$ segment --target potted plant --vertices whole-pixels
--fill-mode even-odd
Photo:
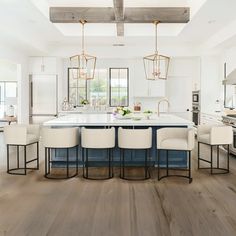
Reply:
[[[128,108],[121,107],[117,107],[114,112],[115,117],[117,118],[124,119],[131,118],[131,110]]]
[[[82,101],[81,99],[81,104],[82,104],[84,109],[87,109],[89,104],[89,101],[87,99],[83,99]]]
[[[150,119],[151,116],[153,112],[151,110],[147,110],[143,112],[146,118],[146,119]]]

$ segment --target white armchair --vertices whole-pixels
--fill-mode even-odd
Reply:
[[[157,149],[179,150],[192,150],[194,147],[194,133],[193,129],[189,128],[163,128],[158,130],[157,131]]]
[[[11,174],[22,175],[26,175],[26,173],[27,169],[36,170],[34,169],[39,169],[39,144],[38,146],[39,138],[39,126],[37,125],[20,125],[16,124],[16,125],[5,126],[4,129],[4,135],[5,143],[7,146],[7,173]],[[9,147],[12,146],[16,146],[17,148],[17,167],[15,168],[10,168]],[[26,159],[26,147],[33,144],[37,144],[37,157],[28,161]],[[20,146],[23,146],[24,150],[24,154],[23,167],[20,167],[20,154],[19,150]],[[34,161],[38,162],[36,168],[31,168],[27,167],[27,164]],[[23,170],[23,173],[18,171]]]
[[[39,126],[37,125],[20,125],[16,125],[5,126],[4,129],[4,133],[5,143],[11,145],[28,145],[39,141]]]
[[[232,127],[230,126],[220,126],[204,125],[200,125],[199,127],[198,125],[198,130],[197,134],[198,138],[198,142],[199,142],[212,145],[220,145],[231,144],[233,141],[233,134]]]
[[[198,128],[197,138],[198,142],[198,169],[209,169],[211,170],[211,174],[219,174],[229,173],[229,145],[232,144],[233,140],[233,131],[231,126],[217,125],[219,126],[205,125],[199,125]],[[220,146],[223,145],[227,146],[227,168],[222,168],[220,167],[219,154],[219,146]],[[203,144],[208,145],[211,147],[211,151],[210,160],[205,160],[207,159],[200,158],[200,144]],[[217,166],[213,168],[213,147],[216,146],[217,148]],[[200,161],[204,161],[205,162],[210,163],[210,168],[206,167],[200,167]],[[220,170],[220,172],[215,172],[213,173],[213,170]]]
[[[192,182],[191,171],[191,151],[193,150],[195,141],[194,138],[194,130],[190,128],[162,128],[157,130],[157,142],[158,164],[158,180],[159,180],[166,177],[173,176],[188,178],[190,183]],[[169,172],[170,168],[169,167],[169,151],[183,151],[187,152],[188,160],[188,166],[186,170],[188,171],[188,175],[170,175]],[[161,150],[166,150],[166,175],[160,177],[160,160]],[[182,169],[177,169],[180,170],[184,170]],[[175,170],[177,170],[176,167]]]
[[[148,159],[150,155],[150,149],[152,146],[152,128],[138,129],[125,129],[121,127],[118,130],[118,146],[120,149],[120,155],[121,167],[120,178],[128,180],[135,180],[125,176],[125,151],[128,149],[134,150],[136,149],[140,149],[145,150],[145,157],[144,164],[145,162],[144,169],[145,173],[144,178],[136,178],[136,180],[143,180],[148,179],[150,178],[150,174],[148,170],[149,168],[148,163]]]
[[[79,132],[78,128],[74,127],[71,127],[67,128],[43,128],[42,131],[42,142],[45,148],[45,178],[54,179],[66,179],[71,178],[77,175],[78,173],[78,152],[79,136]],[[66,171],[65,175],[56,175],[52,173],[51,172],[51,163],[62,163],[60,162],[64,161],[66,166]],[[55,160],[51,161],[51,150],[54,149],[66,149],[66,159],[64,160]],[[75,162],[75,169],[76,169],[74,174],[70,174],[70,165],[72,162],[69,153],[69,149],[71,148],[75,148],[76,153]]]

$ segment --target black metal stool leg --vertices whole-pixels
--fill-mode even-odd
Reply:
[[[46,149],[48,150],[48,156],[47,159],[48,157],[47,161],[48,169],[48,174],[52,173],[51,172],[51,148]]]
[[[120,166],[120,178],[122,175],[122,149],[120,149],[120,164],[119,162]]]
[[[188,152],[189,162],[189,183],[193,182],[192,181],[191,172],[191,151]]]
[[[145,178],[147,178],[147,161],[148,155],[148,151],[146,148],[145,153]]]
[[[111,151],[111,155],[112,165],[112,178],[114,174],[114,164],[113,166],[114,162],[113,164],[114,158],[113,160],[114,156],[114,150],[112,147]]]
[[[111,160],[110,149],[107,150],[108,160],[108,176],[110,179],[111,175]]]
[[[200,167],[200,143],[198,141],[198,170]]]
[[[88,150],[86,147],[85,151],[86,155],[86,176],[88,179]]]
[[[37,168],[39,171],[39,143],[37,142],[36,144],[37,148],[36,146],[37,150]]]
[[[76,146],[76,175],[78,175],[78,148],[80,147]]]
[[[169,176],[169,152],[170,151],[166,150],[166,175]]]
[[[82,148],[82,158],[83,172],[83,178],[85,175],[84,171],[85,173],[84,169],[85,167],[84,154],[84,148]]]
[[[229,164],[230,150],[229,149],[230,145],[228,145],[227,148],[227,171],[229,174]]]
[[[219,168],[219,145],[217,145],[217,168]]]
[[[10,166],[9,153],[9,146],[7,143],[7,173],[9,173]]]
[[[213,174],[213,146],[211,146],[211,158],[210,156],[211,160],[210,163],[211,167],[210,165],[211,170],[211,174]]]
[[[45,178],[47,175],[47,168],[48,164],[47,161],[48,163],[47,158],[47,149],[45,146]]]
[[[68,179],[69,176],[69,148],[67,148],[66,151],[66,175]]]
[[[158,168],[158,182],[160,179],[160,151],[158,148],[157,152],[157,156]]]
[[[20,168],[19,155],[19,146],[17,146],[17,168]]]
[[[26,161],[27,163],[26,156],[26,146],[24,146],[24,175],[28,174],[27,173],[27,164]]]

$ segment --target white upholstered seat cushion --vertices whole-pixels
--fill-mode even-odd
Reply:
[[[219,125],[201,125],[199,126],[198,127],[198,142],[200,142],[212,145],[223,145],[232,144],[233,140],[233,131],[231,126]]]
[[[6,144],[19,145],[27,145],[39,141],[39,126],[37,125],[29,125],[19,124],[15,124],[13,125],[5,126],[4,129],[4,136],[5,142]]]
[[[174,128],[162,128],[157,130],[157,149],[177,150],[187,150],[191,151],[194,147],[194,133],[193,129],[189,128],[178,128],[172,127]]]
[[[170,139],[166,139],[161,142],[161,145],[162,149],[175,150],[187,150],[188,148],[188,144],[186,139],[176,138],[168,138]]]
[[[90,129],[82,127],[81,132],[81,146],[84,148],[99,149],[114,148],[115,146],[115,129],[114,127],[107,129],[95,129],[90,128]]]
[[[74,127],[69,127],[71,128],[43,128],[42,133],[42,137],[43,145],[48,148],[69,148],[77,146],[79,143],[79,132],[78,128]]]
[[[202,134],[204,135],[199,135],[198,137],[198,141],[203,143],[210,144],[210,134]]]
[[[129,149],[148,149],[152,147],[152,130],[151,128],[145,129],[125,129],[120,127],[118,130],[118,145],[120,148]]]

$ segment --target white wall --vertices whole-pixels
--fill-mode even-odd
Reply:
[[[11,46],[8,46],[5,42],[4,44],[0,44],[0,59],[3,60],[8,60],[8,61],[17,65],[17,71],[18,91],[18,122],[21,123],[28,123],[29,119],[29,93],[28,72],[28,56],[24,53]]]
[[[4,60],[0,60],[0,81],[17,81],[17,64],[9,62],[10,61]]]
[[[188,108],[191,112],[192,102],[191,100],[192,92],[197,85],[198,90],[200,86],[200,61],[199,57],[177,57],[171,59],[168,81],[150,81],[146,80],[142,58],[130,59],[98,59],[96,68],[101,69],[113,67],[129,67],[129,73],[130,84],[129,95],[129,104],[132,108],[134,102],[141,102],[143,110],[148,109],[157,110],[157,102],[160,97],[168,97],[171,104],[170,111],[188,118],[190,117],[190,113],[185,113]],[[59,86],[59,103],[61,104],[64,98],[67,97],[67,68],[71,66],[68,59],[63,59],[63,69]],[[162,112],[167,109],[166,104],[163,104],[161,108]]]
[[[226,75],[227,75],[233,71],[235,68],[236,70],[236,47],[232,47],[228,49],[223,52],[221,57],[221,61],[222,67],[225,62],[226,64]]]
[[[223,86],[222,84],[223,76],[222,70],[223,66],[221,63],[220,57],[221,56],[218,55],[214,56],[202,56],[201,59],[201,109],[202,113],[215,114],[216,106],[216,100],[220,100],[222,104],[222,96]]]

